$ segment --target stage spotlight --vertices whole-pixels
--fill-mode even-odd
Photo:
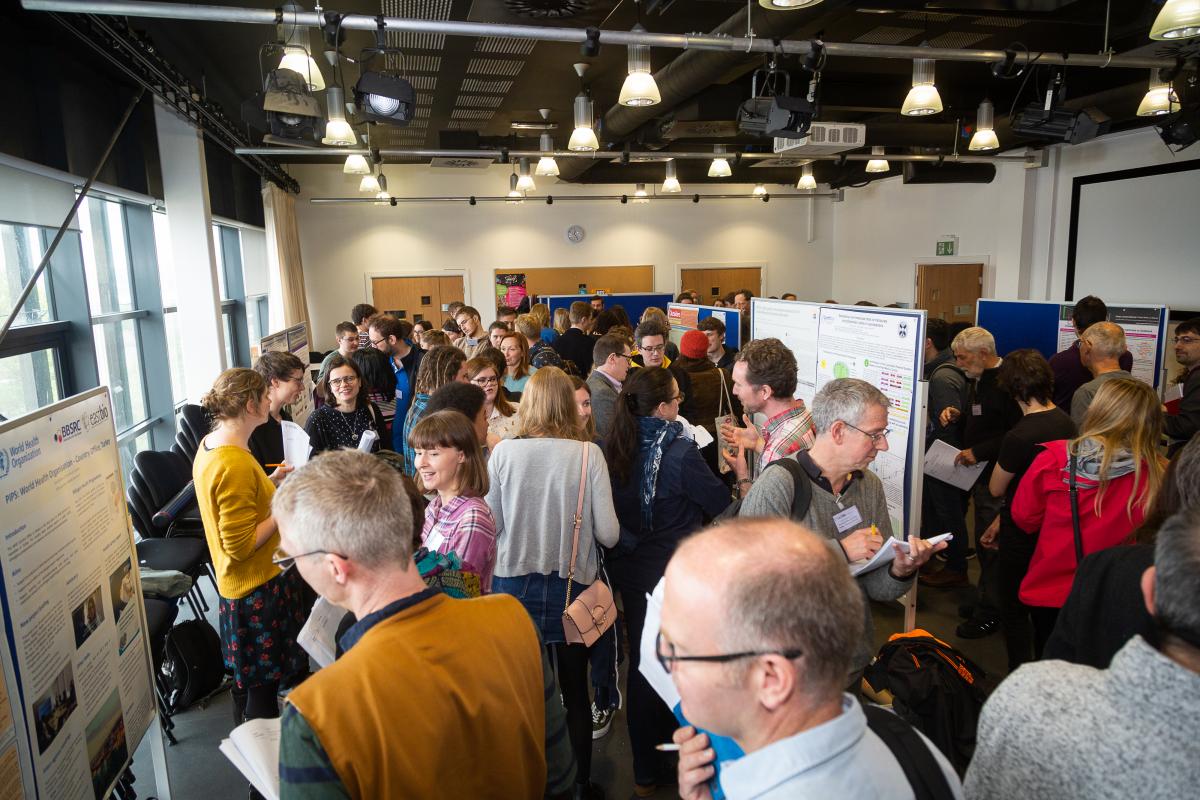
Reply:
[[[402,78],[384,73],[368,71],[361,75],[354,88],[354,100],[359,115],[365,120],[385,123],[398,126],[405,126],[412,120],[415,107],[415,93],[411,84]]]

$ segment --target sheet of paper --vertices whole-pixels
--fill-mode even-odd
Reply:
[[[670,676],[663,668],[657,657],[656,648],[661,622],[662,599],[665,586],[665,577],[657,584],[652,594],[647,595],[647,607],[640,645],[640,658],[639,671],[655,691],[670,708],[675,708],[680,702],[680,696]]]
[[[310,439],[308,435],[300,425],[286,420],[281,423],[283,439],[284,460],[291,466],[297,469],[307,464],[312,449]]]
[[[357,450],[366,453],[371,453],[373,445],[378,441],[379,437],[377,432],[373,430],[366,430],[361,435]]]
[[[336,659],[336,648],[335,639],[338,626],[346,614],[346,610],[320,596],[314,605],[309,617],[296,640],[308,654],[322,667],[327,666]]]
[[[909,542],[893,539],[885,542],[872,558],[853,562],[849,565],[852,576],[856,577],[861,574],[875,570],[891,562],[895,556],[895,550],[892,545],[897,544],[903,552],[907,553],[909,549]],[[926,539],[932,546],[941,542],[950,540],[954,536],[950,533],[945,533]]]
[[[262,795],[270,800],[280,800],[280,786],[278,765],[280,748],[281,723],[279,718],[250,720],[234,729],[229,738],[222,741],[219,748]]]
[[[693,424],[682,416],[678,416],[677,420],[683,424],[685,435],[688,435],[696,444],[697,448],[702,449],[706,447],[714,441],[713,436],[702,426]]]
[[[936,440],[931,444],[926,453],[924,463],[924,474],[942,481],[968,492],[987,466],[988,462],[979,462],[972,466],[956,465],[954,460],[959,453],[959,449],[940,440]]]

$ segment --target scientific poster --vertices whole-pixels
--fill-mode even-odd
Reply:
[[[1136,378],[1152,386],[1157,386],[1157,370],[1163,342],[1161,338],[1163,313],[1160,307],[1144,306],[1109,306],[1107,320],[1121,326],[1125,334],[1127,348],[1133,359],[1131,374]],[[1071,317],[1074,306],[1066,303],[1061,310],[1058,340],[1059,351],[1065,350],[1075,342],[1077,337]]]
[[[527,293],[526,275],[522,273],[497,273],[495,277],[497,306],[504,305],[517,309]]]
[[[115,431],[107,388],[97,389],[0,426],[0,494],[3,498],[0,557],[3,609],[16,694],[7,698],[21,720],[37,796],[59,800],[97,800],[106,796],[153,720],[156,709],[134,542],[125,503]],[[0,772],[5,769],[7,755],[0,745]]]

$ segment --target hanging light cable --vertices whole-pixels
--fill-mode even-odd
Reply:
[[[1170,40],[1191,38],[1200,35],[1200,0],[1167,0],[1153,23],[1149,36],[1153,40]]]
[[[646,45],[629,45],[627,49],[628,53],[628,73],[620,91],[619,104],[626,106],[639,107],[655,105],[661,103],[661,95],[651,71],[650,47]],[[636,33],[646,32],[646,28],[641,23],[641,3],[635,0],[638,20],[631,30]]]
[[[729,163],[725,157],[726,153],[726,148],[722,145],[718,145],[714,147],[714,158],[710,165],[707,176],[719,178],[730,177],[732,173]]]
[[[315,60],[311,57],[308,45],[309,27],[295,23],[295,16],[306,11],[293,0],[288,0],[280,9],[281,19],[286,20],[276,26],[278,39],[284,43],[284,54],[278,68],[292,70],[301,75],[307,83],[310,91],[322,91],[325,87],[323,76]],[[289,14],[293,20],[290,24],[286,22]]]
[[[536,191],[536,187],[533,179],[530,173],[530,166],[527,158],[523,157],[519,159],[518,176],[516,188],[522,192]]]
[[[990,100],[986,99],[978,106],[975,132],[970,141],[968,147],[969,151],[984,151],[998,149],[999,145],[998,138],[994,130],[994,106]]]
[[[1169,83],[1161,80],[1157,70],[1151,69],[1148,90],[1141,101],[1137,110],[1137,116],[1157,116],[1167,114],[1179,110],[1179,98]]]
[[[918,58],[913,61],[912,87],[909,91],[902,106],[901,113],[906,116],[924,116],[939,113],[943,110],[943,105],[935,83],[935,61],[931,59]],[[928,42],[924,42],[921,47],[929,47]]]
[[[589,65],[583,62],[573,65],[580,78],[581,90],[574,100],[574,123],[575,127],[568,144],[568,149],[577,152],[591,152],[599,149],[599,144],[593,128],[594,113],[592,101],[583,84],[583,77]]]
[[[817,186],[813,173],[811,164],[805,164],[802,168],[802,174],[796,185],[796,189],[807,190],[815,190]]]
[[[666,162],[666,170],[665,179],[662,185],[662,191],[666,193],[678,193],[682,190],[677,177],[677,171],[675,159],[671,159]]]
[[[883,157],[885,154],[885,147],[881,146],[873,146],[871,150],[872,156],[876,156],[867,162],[865,169],[866,173],[883,173],[890,171],[890,166],[887,160]]]
[[[328,116],[325,134],[321,141],[324,144],[332,146],[353,146],[359,144],[352,128],[345,118],[343,91],[339,86],[330,86],[326,91],[327,110]]]

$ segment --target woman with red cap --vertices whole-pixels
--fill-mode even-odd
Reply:
[[[680,414],[694,426],[702,427],[714,436],[714,441],[699,451],[715,474],[720,476],[716,419],[725,414],[732,414],[734,420],[740,419],[742,411],[739,403],[731,391],[732,377],[727,371],[716,366],[708,357],[709,340],[701,330],[689,330],[684,333],[679,345],[680,357],[672,363],[672,367],[685,372],[690,380],[689,391],[680,408]]]

